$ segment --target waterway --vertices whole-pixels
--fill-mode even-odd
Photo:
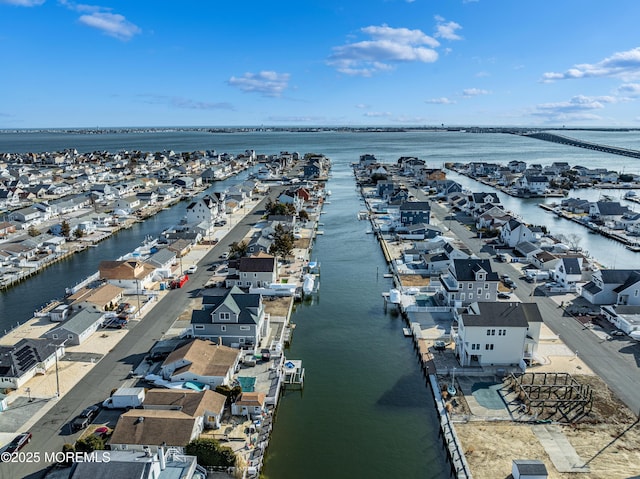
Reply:
[[[406,477],[438,478],[449,476],[438,437],[433,400],[419,369],[411,341],[402,335],[403,319],[397,314],[385,313],[381,293],[392,288],[392,280],[383,278],[387,266],[374,235],[366,235],[367,221],[356,221],[356,212],[363,207],[354,185],[352,172],[345,161],[337,161],[327,187],[332,193],[321,217],[325,234],[319,237],[312,251],[312,258],[320,263],[320,290],[311,303],[302,303],[291,318],[297,325],[287,357],[303,359],[306,375],[303,392],[288,391],[281,401],[263,472],[267,478],[375,478]]]
[[[284,394],[263,471],[272,479],[292,477],[423,477],[432,478],[448,476],[436,429],[433,405],[409,341],[402,336],[402,319],[384,311],[381,294],[392,286],[383,276],[387,269],[374,236],[365,234],[366,224],[355,219],[361,208],[349,164],[368,152],[385,162],[395,162],[400,156],[416,156],[427,161],[428,166],[441,168],[446,161],[486,161],[503,163],[518,160],[545,165],[556,161],[637,173],[637,160],[511,135],[446,132],[369,133],[353,132],[272,132],[238,133],[175,132],[167,133],[115,133],[95,135],[40,133],[0,133],[0,152],[52,151],[74,148],[81,152],[109,150],[186,151],[209,149],[236,154],[252,148],[258,153],[272,154],[282,151],[325,153],[334,162],[333,175],[327,186],[333,193],[321,219],[326,234],[319,237],[311,255],[321,263],[320,293],[312,304],[302,303],[292,317],[297,326],[288,357],[302,359],[307,372],[304,391]],[[64,293],[64,289],[96,270],[101,259],[113,259],[137,247],[146,235],[155,235],[181,218],[186,206],[183,202],[144,223],[124,231],[80,255],[58,264],[0,295],[0,330],[28,317],[37,306]],[[506,207],[533,224],[547,224],[551,231],[582,234],[582,246],[605,266],[637,264],[636,256],[612,241],[587,234],[581,226],[554,218],[537,206],[537,200],[524,200],[500,195]],[[603,132],[598,139],[603,143],[634,148],[631,134],[617,133],[610,136]],[[472,180],[450,175],[477,192],[488,188]],[[564,133],[592,141],[587,135]],[[599,195],[592,189],[584,194]]]
[[[66,288],[73,286],[98,270],[99,263],[104,260],[113,260],[135,249],[149,236],[155,238],[164,230],[176,224],[185,216],[188,203],[183,201],[176,204],[141,223],[135,223],[131,228],[121,230],[102,242],[95,248],[89,248],[62,261],[53,264],[39,273],[16,285],[0,292],[0,335],[4,335],[9,330],[31,318],[34,311],[53,299],[63,298]],[[220,191],[247,178],[249,171],[245,171],[224,181],[215,183],[199,196],[215,191]]]

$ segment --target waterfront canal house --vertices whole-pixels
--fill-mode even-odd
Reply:
[[[450,265],[447,272],[440,275],[441,293],[444,297],[447,304],[454,307],[460,307],[478,301],[496,301],[498,289],[499,279],[498,274],[492,271],[490,260],[486,259],[470,259],[454,259]]]
[[[251,294],[245,293],[235,286],[223,295],[203,296],[203,309],[193,311],[191,319],[192,335],[198,338],[204,338],[216,341],[220,344],[237,348],[256,348],[260,343],[261,339],[267,335],[269,328],[269,317],[265,312],[261,294]]]
[[[220,428],[226,400],[225,396],[212,390],[198,391],[184,389],[180,390],[161,388],[155,388],[147,391],[142,406],[146,410],[179,410],[190,416],[202,421],[204,428],[211,429],[216,429]]]
[[[233,415],[241,416],[245,416],[249,419],[258,419],[267,411],[266,402],[266,394],[258,392],[242,392],[231,406],[231,411]]]
[[[593,273],[591,280],[584,285],[580,290],[581,296],[594,305],[627,305],[640,306],[640,269],[602,269]]]
[[[211,225],[219,218],[225,214],[225,193],[216,193],[218,194],[208,195],[200,199],[189,204],[187,208],[185,219],[187,224],[197,224],[205,222]]]
[[[478,302],[470,304],[464,311],[454,311],[454,328],[453,339],[455,343],[455,353],[462,367],[510,366],[514,367],[518,366],[524,370],[527,362],[531,363],[535,358],[539,342],[542,317],[536,303],[505,302]]]
[[[560,287],[566,291],[576,291],[577,285],[582,279],[582,257],[564,257],[560,259],[553,272],[553,279],[560,284]]]
[[[122,414],[119,418],[109,441],[110,451],[134,451],[155,453],[162,447],[174,448],[183,453],[185,448],[192,440],[197,439],[203,430],[202,421],[179,410],[133,409]]]
[[[39,224],[42,220],[43,216],[41,211],[36,208],[32,206],[20,209],[10,212],[7,216],[7,220],[21,223],[23,229],[27,229],[30,226]]]
[[[44,337],[48,338],[54,341],[61,341],[66,340],[68,346],[79,345],[91,336],[102,324],[104,317],[104,312],[96,310],[92,308],[85,308],[73,315],[59,326],[45,333]]]
[[[193,381],[203,384],[209,385],[212,390],[221,385],[230,385],[233,377],[237,371],[242,351],[238,349],[216,344],[204,339],[196,338],[171,352],[161,366],[160,375],[166,380],[173,382],[180,382]]]
[[[247,289],[252,288],[268,287],[277,281],[277,262],[275,256],[260,252],[252,256],[240,258],[237,263],[237,270],[233,273],[230,268],[226,281],[226,287],[229,288],[236,286]]]
[[[430,203],[426,201],[414,202],[405,201],[404,203],[400,204],[400,223],[404,226],[421,224],[426,225],[430,224],[431,207]]]
[[[122,299],[124,294],[124,289],[109,283],[105,283],[93,288],[84,287],[71,295],[66,300],[70,304],[72,311],[78,311],[85,308],[90,305],[95,306],[100,311],[110,311],[114,309]]]
[[[538,235],[536,231],[517,219],[512,219],[503,226],[500,232],[500,240],[503,245],[513,248],[520,243],[527,241],[535,244],[538,240]]]
[[[493,206],[502,205],[496,192],[479,192],[467,195],[467,202],[463,208],[471,215],[475,217],[488,209],[487,206]]]
[[[37,374],[43,374],[56,363],[56,354],[59,360],[64,354],[64,344],[60,341],[53,341],[49,339],[43,339],[23,338],[14,345],[10,346],[0,345],[0,388],[7,389],[17,389],[23,385]]]
[[[547,176],[541,175],[532,175],[524,174],[516,183],[516,187],[520,195],[535,195],[533,196],[543,195],[550,185]]]
[[[599,202],[590,203],[589,216],[595,222],[601,224],[613,223],[620,220],[625,214],[631,213],[627,206],[621,206],[620,202],[610,201],[597,201]]]
[[[156,268],[149,264],[140,261],[136,259],[125,259],[127,260],[103,261],[99,264],[99,274],[100,278],[114,285],[123,288],[127,294],[136,294],[145,289],[151,289],[153,282],[153,276]]]

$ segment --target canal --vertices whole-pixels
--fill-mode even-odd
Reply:
[[[163,230],[178,223],[185,215],[188,203],[183,201],[176,204],[141,223],[135,223],[131,228],[122,230],[102,242],[95,248],[89,248],[62,261],[53,264],[39,273],[12,287],[0,292],[0,336],[31,318],[35,310],[52,299],[61,298],[65,295],[65,288],[73,286],[98,270],[99,263],[104,260],[114,260],[138,247],[148,235],[155,239]],[[221,191],[246,179],[250,171],[245,171],[236,176],[214,184],[199,196],[215,191]]]
[[[368,222],[356,220],[357,211],[364,207],[356,190],[352,172],[346,162],[334,162],[333,177],[326,186],[332,193],[320,219],[325,235],[319,236],[310,257],[320,263],[320,290],[312,301],[299,304],[291,319],[296,325],[291,346],[286,352],[287,358],[302,359],[306,371],[304,391],[287,391],[282,397],[263,472],[268,479],[300,478],[407,477],[435,478],[448,477],[448,470],[440,444],[434,403],[420,370],[410,339],[403,337],[404,319],[393,311],[385,312],[381,293],[392,288],[392,281],[383,277],[387,267],[374,235],[366,235]]]

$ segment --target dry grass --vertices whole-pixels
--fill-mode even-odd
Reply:
[[[573,377],[582,384],[589,384],[594,390],[594,404],[592,412],[578,424],[574,425],[559,426],[582,460],[587,461],[591,472],[582,474],[558,472],[532,430],[532,425],[524,423],[498,422],[472,422],[455,425],[473,475],[477,479],[490,479],[508,477],[513,459],[538,459],[544,462],[549,473],[549,479],[617,479],[630,478],[640,474],[640,424],[636,422],[636,416],[618,400],[600,377],[589,375],[582,375]]]
[[[415,287],[428,286],[430,283],[430,277],[423,277],[419,275],[400,275],[399,279],[403,287]]]
[[[265,312],[273,316],[287,316],[293,297],[283,297],[281,298],[276,298],[272,300],[265,300],[264,302]]]

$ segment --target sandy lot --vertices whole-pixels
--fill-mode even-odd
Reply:
[[[558,472],[546,451],[534,433],[532,424],[503,421],[489,422],[472,420],[466,423],[457,423],[455,427],[474,478],[481,479],[510,478],[512,459],[538,459],[545,463],[550,479],[567,479],[571,478],[606,479],[640,478],[640,424],[636,416],[619,401],[601,379],[594,375],[573,375],[577,381],[591,386],[595,396],[592,412],[576,425],[559,425],[564,435],[580,457],[589,467],[589,473],[564,473]],[[464,414],[464,400],[458,406]]]

